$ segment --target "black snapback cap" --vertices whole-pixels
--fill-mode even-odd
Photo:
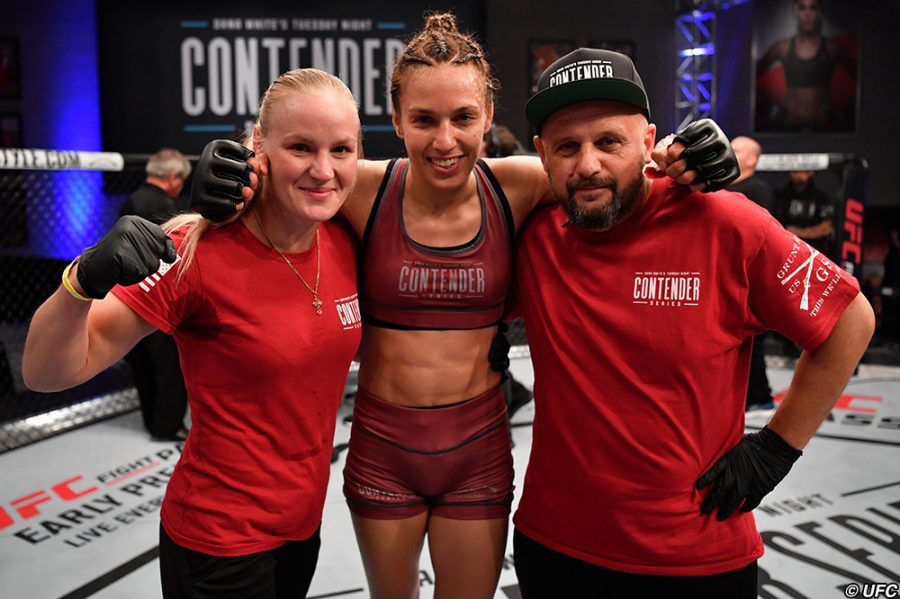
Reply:
[[[586,100],[613,100],[630,104],[642,109],[650,119],[649,102],[642,81],[631,59],[626,55],[613,51],[589,48],[579,48],[555,61],[540,76],[536,92],[526,103],[526,117],[539,131],[544,120],[552,113],[568,105]]]

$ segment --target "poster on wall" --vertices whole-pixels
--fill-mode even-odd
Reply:
[[[634,61],[635,59],[635,45],[633,41],[629,40],[590,40],[587,45],[588,47],[609,50],[624,54],[629,57]]]
[[[754,31],[755,83],[753,104],[755,131],[762,133],[851,133],[855,131],[859,93],[859,47],[860,11],[854,3],[823,2],[823,0],[754,0]]]
[[[533,40],[528,43],[529,73],[529,87],[528,94],[531,95],[537,91],[537,86],[540,76],[553,62],[575,49],[575,45],[573,41],[569,40]]]
[[[112,0],[97,0],[103,147],[120,152],[151,153],[162,147],[175,147],[183,152],[197,154],[211,138],[236,138],[255,121],[259,99],[271,82],[284,71],[300,67],[316,67],[339,76],[353,92],[359,107],[366,156],[376,158],[399,155],[403,149],[391,126],[392,108],[387,84],[395,58],[404,50],[406,42],[424,24],[422,3],[405,0],[383,4],[353,0],[325,5],[279,0],[259,4],[233,0],[203,3],[161,3],[142,0],[125,3]],[[483,30],[483,11],[479,3],[472,0],[452,4],[460,30],[477,34]],[[432,5],[435,10],[450,8]]]
[[[18,99],[21,94],[19,76],[19,50],[18,39],[11,37],[0,37],[0,99]]]

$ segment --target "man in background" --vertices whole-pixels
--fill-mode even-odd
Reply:
[[[144,425],[154,440],[183,441],[188,436],[183,422],[187,408],[187,394],[181,370],[178,351],[174,340],[167,334],[157,331],[141,340],[125,357],[132,371],[140,401]],[[160,225],[179,212],[177,202],[191,169],[190,163],[178,150],[165,148],[150,156],[146,166],[146,179],[126,200],[120,210],[120,216],[135,215]]]
[[[774,195],[768,183],[756,174],[757,163],[762,153],[761,145],[755,140],[747,136],[738,136],[733,139],[731,143],[740,168],[740,176],[727,188],[731,191],[741,193],[760,206],[771,212],[774,207]]]
[[[774,195],[767,182],[756,174],[756,167],[762,151],[759,142],[747,136],[737,136],[731,142],[740,170],[740,176],[727,188],[731,191],[741,193],[760,206],[770,212],[774,209]],[[752,351],[745,410],[749,413],[762,416],[771,414],[775,407],[766,370],[765,353],[765,332],[754,338]]]
[[[776,192],[775,215],[785,228],[826,256],[830,256],[834,226],[833,225],[835,210],[832,198],[815,184],[813,170],[799,170],[789,172],[789,181]]]

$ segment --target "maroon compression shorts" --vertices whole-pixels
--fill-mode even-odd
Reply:
[[[351,434],[344,473],[344,493],[351,510],[359,516],[376,519],[398,519],[411,517],[430,509],[433,514],[451,519],[470,520],[505,518],[509,516],[513,489],[513,463],[505,402],[499,387],[470,400],[445,407],[419,408],[400,406],[383,401],[359,389],[355,400]]]

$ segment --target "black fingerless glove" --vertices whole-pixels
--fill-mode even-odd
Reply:
[[[700,509],[703,514],[710,514],[718,505],[717,520],[726,520],[739,506],[742,512],[748,512],[756,508],[764,497],[787,475],[795,461],[802,455],[802,451],[793,448],[775,432],[767,427],[757,432],[744,435],[741,441],[723,456],[705,473],[696,482],[696,488],[702,489],[714,483],[714,487],[702,501]]]
[[[157,224],[136,216],[123,216],[117,221],[109,232],[94,245],[84,250],[80,258],[77,269],[77,281],[88,297],[102,299],[115,284],[128,285],[137,283],[158,270],[160,260],[171,264],[177,257],[174,243]]]
[[[492,371],[503,372],[509,368],[510,364],[509,356],[510,344],[506,336],[508,328],[507,323],[501,322],[498,325],[498,330],[496,335],[492,341],[488,356]]]
[[[714,191],[722,189],[739,177],[740,169],[729,140],[715,122],[709,118],[690,123],[677,132],[675,139],[686,146],[680,157],[687,161],[687,170],[696,170],[698,174],[697,183],[705,183],[707,187],[704,191]]]
[[[235,213],[237,204],[243,201],[242,190],[245,185],[249,185],[249,174],[253,169],[246,161],[254,153],[239,143],[221,139],[209,142],[203,150],[194,173],[190,197],[191,208],[206,218],[216,221],[224,221]]]

